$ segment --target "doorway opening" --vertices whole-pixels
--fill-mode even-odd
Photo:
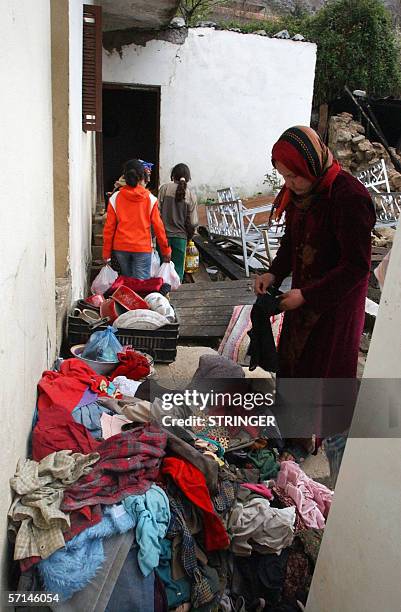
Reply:
[[[159,183],[160,110],[160,88],[109,84],[103,84],[103,128],[102,137],[103,159],[103,189],[105,194],[113,190],[115,181],[121,176],[123,164],[128,160],[134,158],[139,158],[154,164],[149,189],[157,194]]]

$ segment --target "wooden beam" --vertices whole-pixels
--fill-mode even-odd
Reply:
[[[171,296],[181,296],[183,292],[190,291],[213,291],[216,289],[220,289],[224,288],[228,291],[232,292],[237,290],[239,288],[243,288],[247,289],[248,287],[253,291],[254,278],[248,278],[239,280],[211,281],[204,281],[194,284],[185,284],[181,285],[177,291],[172,292]]]
[[[195,235],[193,239],[198,249],[202,255],[216,266],[229,278],[234,280],[239,279],[246,278],[245,271],[241,266],[232,261],[230,257],[229,257],[209,239],[199,235]]]
[[[253,279],[245,279],[241,280],[231,280],[215,282],[202,282],[189,285],[184,285],[171,294],[171,302],[175,309],[180,323],[180,339],[197,340],[202,339],[209,340],[222,338],[230,321],[234,307],[241,304],[247,304],[252,305],[255,301],[256,297],[253,291]]]
[[[328,122],[328,104],[321,104],[319,108],[319,119],[317,131],[320,136],[325,143],[326,141]]]

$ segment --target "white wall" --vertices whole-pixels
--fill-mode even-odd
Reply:
[[[334,500],[327,523],[307,605],[306,612],[378,612],[399,612],[401,599],[401,417],[400,390],[401,368],[401,281],[399,272],[401,268],[401,227],[399,223],[396,234],[381,300],[351,430],[352,437],[348,440],[337,482]],[[365,388],[365,379],[369,387]]]
[[[160,148],[161,182],[168,180],[171,167],[177,162],[187,162],[191,168],[194,185],[200,195],[213,195],[216,188],[232,186],[242,195],[251,195],[268,189],[263,183],[264,175],[270,167],[271,146],[287,127],[297,124],[310,124],[316,54],[316,45],[312,44],[203,28],[189,30],[188,38],[182,46],[159,40],[150,41],[144,46],[129,45],[123,47],[122,54],[104,52],[103,65],[103,81],[108,82],[161,86],[161,117]]]
[[[36,397],[36,384],[43,370],[52,364],[55,354],[55,308],[52,163],[51,57],[49,1],[45,0],[8,0],[2,2],[0,8],[0,69],[3,79],[3,94],[0,98],[0,125],[2,145],[0,149],[0,282],[1,304],[0,330],[1,412],[0,443],[1,455],[0,488],[0,543],[3,577],[5,571],[6,519],[10,498],[8,480],[14,473],[18,458],[26,455],[26,443],[31,424]]]
[[[69,257],[72,285],[72,300],[85,296],[87,279],[87,273],[91,258],[91,240],[92,214],[95,209],[96,199],[95,132],[83,133],[82,127],[82,4],[93,4],[93,0],[69,0],[69,9],[70,50],[69,57],[70,78],[69,97],[69,121],[70,125],[69,142],[70,213],[70,238]]]

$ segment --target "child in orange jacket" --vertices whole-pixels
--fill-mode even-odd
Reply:
[[[144,165],[135,158],[126,162],[124,169],[124,178],[127,184],[110,196],[103,236],[103,258],[106,263],[110,262],[112,250],[117,259],[123,275],[140,279],[150,279],[152,250],[152,239],[151,228],[153,228],[164,261],[168,263],[171,259],[171,248],[169,247],[164,226],[160,216],[157,200],[145,187],[146,181]]]

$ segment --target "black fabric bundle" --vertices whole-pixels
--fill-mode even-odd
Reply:
[[[250,343],[248,351],[250,358],[249,370],[252,371],[259,367],[269,372],[277,372],[278,368],[278,357],[270,322],[269,320],[271,316],[281,313],[280,304],[281,291],[271,287],[264,295],[259,295],[256,300],[251,312],[252,329],[247,333],[250,337]]]

